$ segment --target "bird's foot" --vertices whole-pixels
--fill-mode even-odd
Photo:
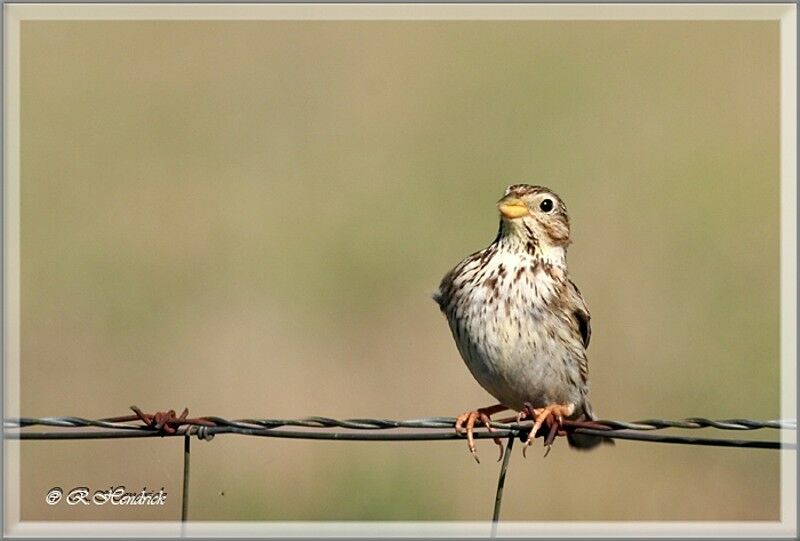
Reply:
[[[490,416],[501,411],[509,409],[501,404],[487,407],[476,410],[463,413],[456,418],[455,427],[455,431],[460,434],[466,433],[467,438],[468,448],[476,462],[480,463],[475,446],[473,431],[475,425],[477,421],[482,422],[489,432],[496,432],[495,428],[491,426],[491,420]],[[503,452],[503,445],[500,439],[495,437],[493,440],[500,448],[500,458],[502,458]]]
[[[566,405],[554,404],[541,408],[535,408],[529,403],[525,403],[524,407],[517,416],[517,422],[529,418],[534,420],[533,426],[523,447],[523,456],[526,456],[526,451],[544,424],[548,425],[548,432],[544,442],[546,448],[545,457],[549,454],[553,442],[558,435],[564,435],[565,433],[562,427],[564,418],[571,416],[574,412],[575,408],[573,404]]]

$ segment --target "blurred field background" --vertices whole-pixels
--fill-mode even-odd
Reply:
[[[470,376],[430,295],[447,269],[494,238],[498,219],[494,204],[507,184],[525,182],[549,185],[565,199],[574,225],[569,270],[592,308],[591,393],[598,415],[610,419],[779,417],[779,195],[778,24],[774,22],[365,21],[361,22],[90,22],[38,21],[22,25],[22,413],[26,416],[73,415],[91,418],[125,414],[129,405],[235,418],[308,416],[413,418],[457,413],[493,402]],[[483,464],[476,466],[462,441],[422,443],[314,442],[223,436],[193,445],[191,520],[481,520],[490,518],[498,469],[491,441],[478,442]],[[579,455],[560,442],[546,460],[537,446],[524,461],[516,448],[506,486],[503,520],[779,520],[778,452],[620,442],[614,447]],[[22,519],[176,520],[180,513],[181,439],[22,443]],[[44,493],[53,486],[101,488],[120,484],[134,490],[166,487],[168,506],[156,509],[71,508],[44,505]]]

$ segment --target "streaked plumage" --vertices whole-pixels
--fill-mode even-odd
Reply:
[[[586,352],[591,337],[590,314],[582,295],[569,277],[566,262],[566,249],[570,242],[569,219],[565,205],[553,191],[545,187],[520,184],[509,186],[499,204],[502,216],[497,237],[488,247],[467,257],[445,275],[434,298],[446,316],[459,351],[472,374],[482,387],[507,408],[523,411],[527,403],[536,409],[557,404],[571,407],[571,419],[595,419],[588,397],[588,363]],[[601,439],[574,434],[569,437],[572,446],[586,448],[595,446]]]

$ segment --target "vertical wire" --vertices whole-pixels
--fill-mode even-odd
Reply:
[[[502,501],[503,491],[511,452],[516,435],[516,434],[510,435],[504,452],[503,459],[499,475],[492,522],[492,528],[491,537],[496,538],[497,529]]]
[[[190,467],[190,447],[191,437],[187,431],[186,435],[184,437],[183,470],[183,481],[182,504],[181,513],[182,537],[185,533],[185,526],[188,516],[189,489]]]

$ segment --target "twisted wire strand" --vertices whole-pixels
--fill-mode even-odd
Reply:
[[[216,416],[209,416],[191,419],[175,416],[173,411],[161,425],[152,425],[153,416],[143,419],[133,416],[109,418],[94,420],[71,416],[34,418],[24,417],[4,420],[4,434],[6,438],[32,440],[61,439],[92,439],[183,436],[187,435],[209,440],[217,434],[234,434],[266,437],[360,441],[415,441],[460,439],[464,436],[453,431],[455,417],[430,417],[407,420],[357,418],[340,420],[326,417],[314,416],[295,419],[245,419],[231,420]],[[739,440],[672,435],[650,434],[645,432],[672,428],[694,430],[704,428],[739,431],[766,429],[783,430],[796,430],[796,420],[767,420],[735,419],[715,420],[699,417],[677,420],[650,419],[631,422],[601,420],[585,423],[565,421],[565,425],[574,432],[620,439],[665,443],[773,449],[797,449],[794,442]],[[475,431],[474,438],[481,439],[495,437],[526,437],[531,427],[530,421],[518,422],[491,422],[495,432]],[[67,429],[62,431],[36,432],[23,430],[34,425]],[[386,433],[390,429],[417,429],[425,432],[401,431]],[[283,427],[299,428],[304,430],[287,430]],[[172,427],[166,432],[163,425]],[[141,423],[149,420],[151,425]]]
[[[318,440],[369,441],[413,441],[462,439],[465,435],[454,432],[456,419],[452,417],[430,417],[410,420],[370,419],[363,418],[339,420],[326,417],[306,417],[298,419],[248,419],[230,420],[215,416],[188,418],[188,408],[179,415],[173,410],[148,415],[135,406],[130,406],[135,414],[94,420],[71,416],[32,418],[28,417],[4,419],[4,438],[24,440],[73,440],[184,436],[184,461],[181,522],[186,522],[189,502],[189,459],[191,436],[210,441],[217,434],[235,434],[253,436]],[[651,419],[631,422],[608,420],[585,422],[563,421],[563,428],[571,432],[613,438],[662,443],[784,450],[796,450],[796,443],[783,441],[738,440],[649,433],[664,429],[695,429],[706,428],[736,431],[766,429],[796,431],[796,420],[765,420],[738,419],[712,420],[698,417],[678,420]],[[480,430],[472,434],[476,439],[493,438],[507,438],[494,504],[492,538],[496,535],[505,479],[514,439],[526,440],[533,424],[528,422],[491,422],[492,431]],[[35,432],[25,429],[38,426],[53,427],[53,431]],[[786,440],[785,432],[780,432],[781,440]]]
[[[196,419],[187,419],[180,424],[197,425],[199,421],[205,421],[216,426],[245,429],[262,428],[269,429],[287,426],[309,428],[340,428],[358,430],[374,430],[404,428],[427,429],[441,429],[452,428],[456,420],[454,417],[431,417],[407,420],[373,419],[362,418],[341,420],[325,417],[314,416],[295,419],[248,419],[230,420],[215,416],[207,416]],[[677,420],[650,419],[630,422],[611,420],[595,420],[592,424],[604,426],[610,431],[625,430],[647,431],[671,428],[691,429],[712,428],[724,430],[744,430],[775,429],[796,430],[797,426],[796,420],[761,420],[739,419],[714,420],[698,417]],[[121,422],[113,422],[103,419],[95,420],[72,416],[32,418],[26,417],[4,419],[4,429],[23,428],[31,426],[73,427],[91,427],[117,429],[151,430],[149,427],[129,421]],[[529,428],[530,422],[508,423],[494,421],[491,426],[498,429],[515,430]]]

